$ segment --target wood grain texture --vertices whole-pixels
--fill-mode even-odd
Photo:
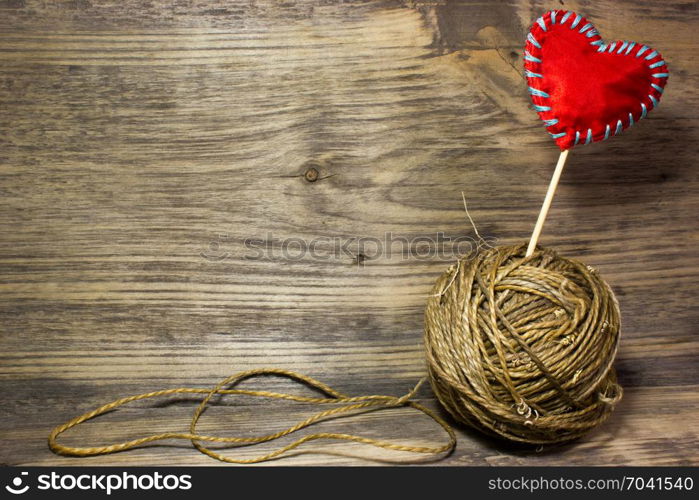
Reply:
[[[397,242],[390,257],[358,245],[356,238],[474,236],[461,204],[463,190],[481,234],[505,244],[525,241],[531,231],[558,153],[530,106],[521,71],[521,49],[528,26],[540,12],[557,5],[585,13],[606,38],[644,41],[661,49],[672,73],[661,107],[621,137],[573,151],[540,242],[596,267],[617,292],[622,308],[622,344],[617,365],[626,396],[606,425],[574,444],[542,450],[509,446],[460,427],[457,452],[440,463],[452,465],[635,464],[650,465],[699,464],[698,214],[699,64],[695,56],[699,15],[695,1],[356,2],[271,0],[190,2],[0,0],[0,388],[0,463],[25,465],[126,464],[214,464],[185,443],[171,443],[105,457],[74,459],[52,455],[45,443],[51,427],[119,396],[178,386],[209,387],[232,372],[266,366],[289,368],[311,375],[349,394],[404,394],[425,372],[421,341],[423,309],[432,284],[451,261],[434,255],[420,258]],[[195,403],[185,399],[159,404],[135,404],[68,433],[66,443],[96,445],[156,431],[185,429]],[[311,410],[302,404],[228,398],[206,413],[201,430],[247,436],[283,426]],[[443,436],[431,421],[401,409],[327,422],[318,428],[435,445]],[[415,459],[353,445],[322,442],[276,464],[366,464],[365,457]],[[298,256],[288,238],[318,242],[316,255]],[[273,443],[235,451],[245,457],[275,448]],[[254,387],[298,390],[276,379]],[[435,408],[434,395],[425,387],[418,398]]]

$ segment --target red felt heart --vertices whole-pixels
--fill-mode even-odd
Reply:
[[[554,10],[546,13],[534,23],[528,35],[525,47],[525,71],[534,108],[545,123],[549,132],[562,151],[577,145],[603,140],[618,134],[638,121],[659,104],[668,75],[668,69],[665,62],[657,51],[645,45],[624,41],[605,43],[593,25],[575,12]]]

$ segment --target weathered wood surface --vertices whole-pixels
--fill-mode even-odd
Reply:
[[[210,386],[234,371],[266,366],[290,368],[314,376],[349,394],[404,394],[425,371],[421,344],[423,308],[432,283],[451,261],[434,256],[402,258],[398,243],[392,256],[374,257],[374,247],[333,253],[333,239],[401,237],[474,236],[460,201],[462,189],[481,233],[502,243],[524,242],[531,230],[558,154],[531,109],[521,74],[521,48],[528,25],[544,9],[558,6],[583,11],[607,38],[645,41],[661,49],[673,72],[662,106],[621,138],[574,150],[540,242],[597,267],[618,293],[623,313],[623,341],[617,365],[627,394],[608,423],[577,443],[541,451],[505,445],[459,427],[459,447],[443,464],[699,464],[699,396],[697,323],[699,172],[697,168],[699,79],[696,55],[699,14],[695,1],[505,2],[332,2],[319,1],[119,2],[0,0],[0,397],[0,462],[10,464],[213,464],[185,443],[171,443],[105,457],[74,459],[52,455],[45,443],[50,428],[78,414],[122,395],[178,386]],[[65,443],[99,444],[156,431],[186,429],[193,402],[138,404],[67,434]],[[239,398],[206,412],[202,431],[247,435],[283,427],[310,410],[302,405]],[[395,410],[324,423],[318,428],[434,445],[444,437],[426,418]],[[352,444],[318,443],[277,464],[364,464],[362,457],[413,459]],[[320,241],[315,257],[279,256],[280,240]],[[260,260],[244,240],[277,240]],[[277,447],[272,443],[235,452],[248,457]],[[254,387],[295,389],[272,379]],[[437,406],[426,387],[419,400]]]

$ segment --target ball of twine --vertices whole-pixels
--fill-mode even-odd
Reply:
[[[579,262],[562,257],[550,249],[539,248],[529,257],[525,257],[526,245],[490,248],[469,259],[462,259],[439,278],[427,305],[425,316],[425,339],[426,355],[432,387],[439,400],[454,418],[490,434],[521,442],[539,444],[562,442],[574,439],[600,424],[607,418],[622,395],[613,366],[619,340],[620,318],[617,300],[609,287],[594,270]]]

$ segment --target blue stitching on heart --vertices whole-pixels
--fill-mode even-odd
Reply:
[[[594,46],[598,46],[598,52],[606,52],[619,54],[630,55],[637,42],[622,41],[605,44],[603,40],[599,39],[589,43]],[[584,34],[588,39],[600,34],[592,23],[588,22],[578,30],[580,34]],[[646,45],[642,45],[636,52],[635,57],[639,57],[650,50],[644,59],[650,61],[660,54]],[[542,90],[529,85],[528,90],[531,95],[543,98],[550,98],[549,94]],[[540,64],[542,60],[525,50],[524,60]],[[527,36],[527,40],[538,49],[542,48],[540,43],[530,31]],[[545,14],[535,21],[545,33],[547,29]],[[576,14],[570,25],[570,29],[575,29],[583,18],[580,14]],[[542,74],[525,69],[525,77],[530,78],[543,78]],[[552,107],[533,104],[533,108],[539,113],[550,111]],[[625,129],[622,120],[618,120],[613,135],[618,135]],[[547,128],[559,123],[558,118],[542,119]],[[647,117],[648,109],[645,103],[641,102],[641,113],[639,120]],[[590,144],[593,140],[592,129],[588,128],[584,144]],[[557,10],[551,10],[549,14],[549,20],[553,26],[556,22]],[[654,69],[666,65],[664,59],[650,64],[649,68]],[[565,24],[573,13],[567,10],[560,20],[560,24]],[[652,73],[652,78],[669,78],[669,72]],[[611,136],[611,124],[606,124],[603,141]],[[660,103],[655,96],[648,94],[654,110]],[[548,132],[555,139],[566,136],[567,132]],[[579,144],[581,136],[580,131],[576,131],[573,146]],[[664,89],[652,81],[651,87],[662,94]],[[628,112],[629,122],[627,129],[634,124],[633,112]]]
[[[533,56],[527,51],[525,49],[525,55],[524,59],[533,62],[538,62],[538,63],[542,62],[541,59],[537,58]]]
[[[527,37],[528,40],[536,47],[540,49],[541,49],[541,45],[539,43],[531,33],[529,33]]]
[[[528,90],[530,94],[545,98],[550,98],[549,94],[539,89],[534,88],[530,86],[529,88],[528,86]]]

